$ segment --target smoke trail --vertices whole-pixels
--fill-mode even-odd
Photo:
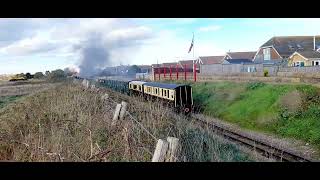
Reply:
[[[80,76],[85,77],[93,76],[99,73],[105,66],[110,64],[110,54],[107,47],[103,41],[102,38],[102,34],[98,33],[93,33],[88,36],[88,39],[84,42],[80,48],[80,56],[81,54],[79,69],[80,67]]]

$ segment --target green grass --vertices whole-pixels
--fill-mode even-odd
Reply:
[[[223,120],[237,124],[244,128],[259,131],[272,133],[280,136],[300,139],[315,145],[320,148],[320,90],[314,86],[308,85],[265,84],[263,83],[245,83],[223,82],[212,82],[208,83],[192,83],[194,103],[201,106],[201,112],[210,116],[221,118]],[[301,94],[302,99],[302,103],[300,108],[294,112],[290,112],[280,104],[281,97],[295,90]]]
[[[0,108],[2,108],[8,104],[16,100],[22,96],[20,95],[17,95],[13,96],[0,96]]]

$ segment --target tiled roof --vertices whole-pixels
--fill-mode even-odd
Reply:
[[[299,51],[301,52],[297,52],[304,57],[309,59],[310,58],[320,58],[320,53],[317,51]]]
[[[204,65],[217,64],[221,64],[223,60],[224,56],[201,56],[198,58],[200,58]]]
[[[296,51],[312,51],[314,48],[314,36],[276,36],[278,37],[273,37],[266,42],[261,47],[269,46],[273,46],[282,57],[287,56],[289,56]],[[316,46],[320,46],[320,36],[316,36],[315,40],[316,44]]]
[[[248,52],[228,52],[227,54],[233,59],[253,59],[256,53],[256,51],[250,51]]]

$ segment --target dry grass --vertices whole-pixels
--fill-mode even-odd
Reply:
[[[7,82],[0,84],[0,96],[5,96],[24,95],[32,93],[35,93],[39,92],[43,90],[49,89],[59,84],[55,83],[48,83],[41,81],[26,81],[24,82]]]
[[[144,102],[138,97],[128,97],[124,95],[106,90],[95,92],[88,90],[84,90],[81,86],[72,84],[65,84],[39,93],[23,97],[19,101],[12,103],[0,110],[0,160],[27,161],[151,161],[157,139],[171,136],[179,138],[181,143],[181,155],[180,160],[193,161],[249,161],[256,160],[247,154],[240,151],[235,145],[225,142],[214,136],[208,131],[195,126],[185,117],[176,115],[158,103]],[[114,102],[120,103],[123,99],[129,103],[128,110],[139,123],[135,122],[128,114],[123,121],[119,121],[116,126],[110,126],[116,104]],[[108,100],[101,97],[106,93],[110,94]],[[142,129],[140,123],[152,136]]]

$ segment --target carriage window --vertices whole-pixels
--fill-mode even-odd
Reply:
[[[158,94],[158,90],[159,89],[155,88],[155,94]]]
[[[163,96],[163,89],[161,89],[161,96]]]
[[[169,99],[169,90],[167,90],[167,96]]]
[[[141,91],[141,86],[140,85],[138,86],[140,91]]]
[[[137,87],[137,85],[133,85],[133,89],[136,89]]]
[[[166,96],[166,91],[165,89],[163,97],[164,96]]]

